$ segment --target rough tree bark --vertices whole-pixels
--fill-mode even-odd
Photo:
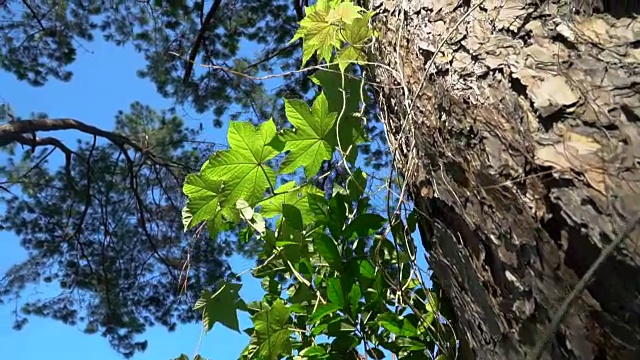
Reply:
[[[611,243],[640,211],[640,20],[631,14],[639,11],[638,1],[566,0],[461,0],[374,0],[372,6],[378,13],[374,24],[381,33],[372,51],[375,61],[391,67],[374,66],[382,113],[395,158],[404,175],[411,196],[422,215],[420,226],[424,245],[430,249],[429,262],[455,308],[457,326],[470,350],[469,359],[525,359],[545,332],[557,309],[607,244]],[[640,229],[639,225],[600,267],[584,292],[576,298],[541,358],[546,359],[640,359]]]

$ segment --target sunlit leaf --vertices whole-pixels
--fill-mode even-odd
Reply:
[[[309,323],[313,323],[317,322],[326,316],[334,313],[340,309],[341,307],[340,305],[332,303],[327,303],[329,304],[325,304],[318,306],[309,319]]]
[[[302,66],[304,66],[311,57],[317,52],[319,59],[329,62],[334,48],[341,48],[341,43],[339,35],[340,27],[329,19],[329,15],[339,2],[334,0],[319,0],[313,5],[305,8],[306,17],[300,21],[300,26],[290,43],[298,39],[303,39],[303,57]]]
[[[354,20],[362,17],[363,16],[359,13],[365,10],[361,7],[354,5],[351,1],[346,1],[330,8],[327,18],[328,21],[333,22],[340,21],[346,24],[353,24]],[[364,26],[368,29],[368,23]],[[352,28],[353,26],[347,27]]]
[[[281,164],[280,172],[284,174],[290,173],[302,166],[305,168],[305,174],[308,179],[318,172],[324,160],[330,160],[334,151],[335,135],[333,128],[337,114],[328,112],[328,104],[323,92],[315,100],[311,110],[303,100],[285,100],[285,110],[288,120],[294,125],[295,130],[286,132],[283,136],[285,143],[285,151],[290,152]]]
[[[297,186],[295,180],[282,185],[275,190],[275,195],[267,197],[266,199],[259,202],[261,209],[260,213],[267,218],[271,218],[282,214],[283,205],[286,204],[294,206],[299,209],[305,224],[311,222],[315,216],[310,209],[309,194],[314,194],[318,196],[322,195],[321,191],[316,187],[310,184],[302,186]]]
[[[215,218],[219,213],[219,193],[221,190],[222,182],[218,180],[209,177],[205,174],[190,174],[186,177],[183,189],[184,194],[188,196],[187,204],[183,211],[183,224],[184,222],[185,231],[203,221]]]
[[[228,134],[230,149],[216,152],[208,162],[207,166],[201,170],[201,174],[223,182],[221,193],[224,202],[234,206],[236,201],[242,198],[252,205],[263,197],[266,189],[272,187],[276,180],[276,174],[266,162],[278,154],[279,150],[272,145],[277,132],[272,119],[260,125],[257,129],[249,122],[231,122]]]

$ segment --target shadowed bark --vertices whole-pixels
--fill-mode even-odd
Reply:
[[[557,310],[602,251],[627,228],[640,211],[640,20],[631,14],[639,11],[638,1],[487,0],[481,3],[466,0],[373,0],[379,38],[371,52],[375,61],[392,67],[395,73],[376,65],[375,72],[383,117],[396,162],[403,172],[416,207],[422,214],[420,228],[431,266],[456,310],[456,325],[469,351],[465,357],[479,359],[526,359],[547,331]],[[638,225],[597,270],[585,290],[574,300],[541,359],[640,359],[640,229]]]

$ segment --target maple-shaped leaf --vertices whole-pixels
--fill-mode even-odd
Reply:
[[[364,96],[366,101],[367,92],[362,90],[363,80],[340,72],[334,64],[326,70],[319,70],[310,77],[313,82],[323,88],[328,104],[328,109],[330,112],[343,113],[339,126],[340,145],[343,153],[351,147],[366,141],[366,133],[361,119],[352,114],[359,112],[362,100],[361,97]],[[356,151],[352,149],[349,155],[357,155]],[[346,97],[346,103],[343,99],[343,90]],[[342,84],[344,80],[344,87]]]
[[[215,239],[218,233],[225,230],[227,226],[220,203],[220,194],[223,183],[219,180],[208,177],[206,172],[199,174],[189,174],[186,178],[183,187],[184,194],[188,197],[186,205],[182,211],[182,217],[185,232],[203,221],[207,221],[209,237]]]
[[[371,43],[371,39],[375,36],[375,32],[369,25],[369,19],[373,16],[374,12],[367,12],[366,15],[358,18],[354,18],[350,26],[345,27],[340,33],[342,40],[346,43],[344,47],[338,51],[336,58],[342,73],[350,63],[362,64],[367,60],[365,52],[365,46]]]
[[[343,22],[346,24],[352,24],[354,20],[355,20],[363,16],[359,13],[364,11],[363,8],[355,5],[349,1],[345,1],[331,8],[327,17],[327,20],[331,22]]]
[[[336,65],[331,65],[326,69],[322,69],[315,72],[310,78],[314,83],[322,88],[328,103],[328,111],[337,113],[341,112],[344,105],[344,114],[349,115],[359,111],[362,99],[361,95],[367,96],[366,91],[361,91],[362,79],[348,74],[344,74],[344,86],[342,85],[343,81],[343,77]],[[346,102],[343,101],[343,89],[346,96]]]
[[[305,174],[308,179],[315,175],[319,170],[323,161],[331,159],[335,145],[335,130],[334,126],[337,113],[329,113],[327,100],[323,92],[314,100],[311,110],[303,100],[285,100],[285,112],[288,119],[295,127],[295,131],[286,131],[281,138],[285,141],[284,151],[290,151],[281,164],[280,172],[284,174],[293,172],[301,166],[305,167]]]
[[[264,360],[276,360],[280,359],[282,355],[291,354],[292,348],[292,338],[293,333],[291,323],[291,309],[287,307],[282,299],[278,299],[270,306],[265,303],[260,303],[260,311],[252,316],[254,327],[250,342],[253,351],[250,358]]]
[[[228,135],[229,150],[219,151],[210,158],[207,167],[201,170],[201,174],[222,181],[221,198],[221,204],[225,207],[235,209],[236,200],[244,199],[251,205],[263,197],[266,189],[272,187],[276,180],[276,173],[266,162],[276,156],[280,151],[275,144],[276,128],[274,123],[272,119],[262,124],[257,129],[249,122],[231,122]]]
[[[266,218],[271,218],[282,214],[284,205],[289,205],[294,206],[299,209],[302,217],[302,220],[305,224],[313,221],[314,215],[310,208],[308,200],[308,194],[314,194],[322,196],[322,192],[317,188],[311,184],[307,184],[303,186],[297,186],[295,180],[282,185],[276,190],[274,195],[267,198],[259,203],[261,207],[260,213]]]
[[[218,322],[231,329],[239,332],[239,324],[237,314],[237,310],[246,310],[246,305],[239,295],[242,284],[236,283],[232,283],[225,281],[220,281],[217,286],[218,290],[215,293],[205,290],[194,306],[194,310],[200,310],[202,313],[203,324],[207,332],[210,331],[214,324]]]
[[[290,42],[291,43],[299,39],[303,39],[303,54],[302,65],[304,66],[311,57],[317,52],[320,60],[324,59],[327,63],[331,59],[333,47],[340,48],[342,45],[339,34],[340,30],[340,26],[334,22],[330,21],[330,12],[338,6],[339,2],[335,0],[320,0],[315,4],[305,8],[305,18],[300,21],[300,27]]]
[[[221,180],[213,179],[205,175],[197,174],[189,174],[186,178],[183,187],[184,194],[188,197],[187,204],[183,211],[183,224],[184,222],[185,231],[203,221],[214,218],[219,211],[219,195],[222,183]]]

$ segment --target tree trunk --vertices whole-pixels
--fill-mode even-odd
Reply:
[[[421,214],[420,229],[430,265],[454,306],[457,326],[472,353],[467,358],[520,360],[530,355],[562,303],[608,244],[621,236],[640,210],[640,20],[630,14],[638,11],[638,1],[564,0],[486,0],[479,5],[476,0],[374,0],[372,6],[377,12],[374,25],[381,33],[371,52],[379,64],[374,70],[383,119],[397,164],[402,171],[410,194]],[[540,358],[544,359],[640,359],[640,225],[619,244],[575,300]]]

